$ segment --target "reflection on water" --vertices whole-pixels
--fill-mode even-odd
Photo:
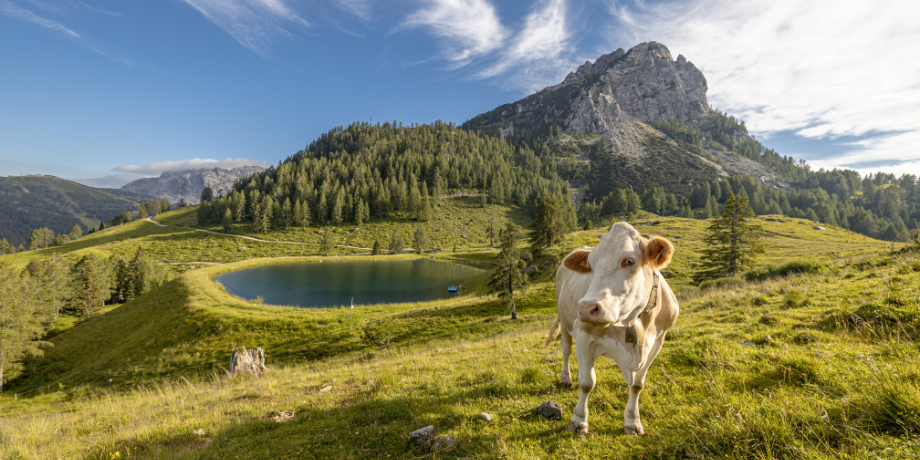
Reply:
[[[482,269],[456,263],[426,259],[407,260],[302,262],[267,265],[219,275],[214,279],[223,285],[229,293],[250,300],[261,296],[267,304],[296,306],[305,308],[347,306],[353,297],[355,305],[424,301],[447,297],[448,285],[457,285],[483,272]]]

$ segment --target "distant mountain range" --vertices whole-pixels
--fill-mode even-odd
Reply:
[[[263,171],[265,168],[257,166],[245,166],[228,170],[219,168],[209,169],[175,171],[162,173],[160,177],[140,179],[122,186],[121,190],[141,195],[146,195],[168,200],[171,205],[175,206],[180,200],[184,200],[188,204],[199,204],[202,191],[207,187],[211,187],[215,197],[229,192],[232,188],[235,181],[246,178],[255,173]]]
[[[59,234],[68,232],[78,223],[84,230],[98,225],[100,221],[108,221],[124,211],[137,211],[139,202],[152,202],[154,198],[116,189],[100,189],[86,186],[50,175],[19,176],[0,177],[0,238],[5,238],[11,245],[27,244],[29,233],[34,229],[47,227]]]

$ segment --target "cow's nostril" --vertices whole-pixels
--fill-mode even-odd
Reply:
[[[591,311],[591,314],[594,315],[598,313],[599,309],[600,308],[596,305]]]

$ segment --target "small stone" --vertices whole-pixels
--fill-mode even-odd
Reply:
[[[206,431],[203,429],[199,429],[201,428],[194,430],[194,434],[200,437],[202,437],[206,435]]]
[[[748,341],[744,341],[739,344],[743,347],[756,347],[756,344],[752,342]]]
[[[547,401],[538,406],[538,413],[544,417],[555,420],[562,420],[562,407],[554,401]]]
[[[294,411],[280,411],[277,415],[272,418],[273,421],[281,423],[282,422],[286,422],[292,420],[294,417]]]
[[[765,336],[764,341],[767,342],[771,342],[773,340],[772,338],[769,334]]]
[[[493,416],[490,414],[485,412],[480,414],[480,418],[484,421],[488,423],[491,423],[493,420]]]
[[[421,428],[409,433],[409,438],[414,441],[415,441],[418,446],[424,448],[430,446],[435,439],[436,431],[433,425],[431,425]]]
[[[826,231],[826,228],[825,228],[821,226],[814,226],[813,229],[815,230],[822,231]]]
[[[443,436],[435,439],[433,443],[433,447],[438,450],[445,451],[449,451],[454,449],[456,445],[456,439],[452,436]]]
[[[320,387],[319,392],[327,392],[332,390],[332,386],[327,383],[325,384],[324,384]]]

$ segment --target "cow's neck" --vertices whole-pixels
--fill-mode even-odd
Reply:
[[[645,337],[651,327],[660,309],[661,299],[660,279],[661,275],[657,270],[653,269],[653,283],[649,297],[644,309],[627,327],[625,334],[625,342],[634,345],[643,345],[645,341]]]

